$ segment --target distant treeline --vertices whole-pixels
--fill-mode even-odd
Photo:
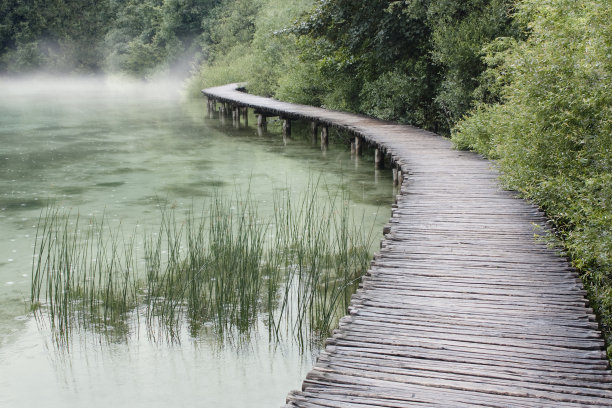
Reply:
[[[222,0],[0,0],[0,71],[11,74],[20,74],[41,71],[63,73],[80,73],[119,72],[138,77],[146,77],[163,70],[181,69],[185,66],[204,58],[203,47],[208,16]]]
[[[554,223],[555,231],[583,278],[609,344],[612,339],[612,23],[612,0],[367,0],[107,0],[0,0],[0,70],[21,72],[46,66],[61,70],[124,72],[145,77],[159,70],[169,70],[186,56],[194,56],[198,66],[190,82],[191,93],[197,96],[202,87],[240,81],[248,82],[248,91],[289,101],[351,111],[423,127],[451,137],[458,148],[473,149],[498,161],[506,187],[515,189],[542,207]]]

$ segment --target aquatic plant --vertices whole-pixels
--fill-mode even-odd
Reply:
[[[31,303],[33,310],[40,311],[41,302],[44,302],[44,311],[48,315],[51,326],[63,339],[74,327],[89,328],[96,328],[104,330],[126,328],[126,317],[137,305],[138,282],[136,273],[134,235],[126,238],[120,231],[106,227],[104,217],[99,222],[92,218],[84,226],[79,215],[72,217],[70,212],[60,212],[58,208],[49,207],[41,216],[37,228],[32,276]]]
[[[257,203],[248,195],[229,198],[217,195],[213,198],[209,208],[197,214],[192,209],[179,221],[173,209],[161,209],[159,229],[142,236],[142,257],[138,256],[137,234],[125,235],[120,228],[110,229],[103,220],[89,219],[85,226],[81,218],[51,207],[41,214],[36,237],[31,292],[31,305],[39,319],[46,318],[59,340],[66,341],[74,328],[94,331],[115,337],[132,330],[143,317],[149,335],[155,339],[180,340],[180,334],[185,327],[192,337],[198,336],[203,327],[213,327],[216,334],[225,338],[237,335],[247,338],[258,320],[264,318],[272,339],[291,334],[303,345],[315,344],[329,333],[346,310],[352,294],[371,257],[372,229],[365,229],[364,219],[354,219],[346,191],[332,192],[313,182],[304,194],[295,201],[289,192],[278,193],[274,199],[274,216],[268,220],[259,216]]]

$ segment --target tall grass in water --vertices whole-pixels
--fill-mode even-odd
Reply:
[[[230,200],[216,196],[211,205],[208,217],[201,216],[196,218],[191,211],[183,224],[176,222],[173,214],[163,213],[161,226],[155,240],[152,235],[145,240],[146,279],[147,283],[146,306],[147,323],[155,321],[173,338],[177,332],[186,317],[191,333],[196,334],[203,323],[212,322],[220,335],[232,328],[246,333],[254,322],[258,310],[262,285],[262,273],[267,270],[265,240],[267,225],[257,217],[257,208],[251,200]]]
[[[275,198],[275,220],[277,244],[284,262],[284,273],[282,287],[282,300],[274,316],[274,326],[277,334],[283,319],[286,321],[285,328],[290,330],[300,342],[311,340],[316,341],[327,335],[346,311],[350,298],[355,289],[371,258],[372,230],[366,230],[363,221],[356,223],[351,213],[347,194],[326,192],[324,197],[318,196],[319,186],[312,186],[309,194],[305,195],[295,205],[289,195]]]
[[[104,217],[98,222],[94,219],[89,220],[84,226],[78,214],[72,218],[70,213],[62,213],[57,209],[49,207],[39,220],[36,236],[31,293],[31,303],[34,310],[40,310],[41,301],[44,301],[44,309],[55,332],[61,334],[60,338],[64,338],[74,327],[99,329],[105,331],[112,329],[116,333],[127,328],[127,315],[137,307],[138,282],[136,278],[136,263],[134,241],[134,234],[127,239],[118,232],[106,227]]]
[[[257,205],[250,197],[214,197],[209,209],[196,215],[192,209],[180,222],[172,210],[162,210],[159,229],[143,237],[143,260],[137,256],[136,233],[128,236],[107,227],[104,221],[89,220],[86,224],[79,218],[52,208],[41,216],[36,238],[31,297],[32,305],[39,317],[46,316],[59,339],[67,339],[72,329],[78,328],[112,334],[131,330],[142,316],[151,337],[178,340],[183,328],[196,337],[204,326],[212,326],[219,336],[248,335],[261,317],[265,320],[272,338],[291,334],[302,344],[325,337],[345,312],[351,295],[371,256],[372,231],[366,229],[363,220],[354,220],[346,193],[319,193],[319,185],[311,185],[305,194],[295,201],[290,193],[278,194],[274,200],[274,215],[269,220],[259,216]]]

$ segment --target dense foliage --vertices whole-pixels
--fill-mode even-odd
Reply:
[[[296,30],[307,38],[306,60],[313,61],[322,73],[323,103],[328,106],[362,112],[386,119],[409,123],[444,133],[471,107],[472,95],[478,84],[477,78],[484,69],[480,56],[482,46],[498,36],[517,35],[509,13],[511,1],[504,0],[446,1],[371,1],[366,5],[348,0],[319,1],[317,9]]]
[[[475,149],[498,160],[506,183],[543,207],[554,222],[558,235],[564,242],[575,265],[580,269],[594,307],[598,313],[609,344],[612,337],[612,19],[612,3],[608,0],[587,0],[580,2],[565,0],[526,0],[521,3],[516,17],[529,22],[529,38],[524,41],[499,40],[489,47],[486,59],[490,68],[485,76],[491,86],[502,98],[501,103],[481,105],[457,126],[453,138],[458,147]]]
[[[146,77],[160,70],[182,69],[185,61],[189,62],[202,56],[202,22],[220,0],[70,0],[0,0],[0,71],[12,73],[24,73],[38,71],[91,73],[103,71],[110,72],[121,72],[136,76]]]
[[[235,82],[249,82],[249,92],[270,96],[279,96],[279,90],[284,83],[292,84],[293,80],[290,76],[291,68],[302,63],[299,60],[299,46],[297,36],[286,31],[297,18],[311,8],[314,0],[223,0],[220,6],[211,13],[211,21],[207,25],[207,59],[191,82],[191,91],[193,95],[199,94],[200,88]],[[309,74],[316,75],[314,67],[307,67]]]

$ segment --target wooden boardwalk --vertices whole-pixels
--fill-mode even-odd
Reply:
[[[499,187],[496,172],[489,162],[472,153],[453,150],[448,140],[427,131],[350,114],[306,106],[290,104],[238,92],[236,84],[203,90],[210,99],[292,119],[302,119],[347,129],[389,154],[405,176],[382,245],[351,304],[350,314],[344,317],[304,382],[302,391],[289,393],[286,407],[475,407],[559,407],[612,406],[612,381],[602,339],[578,276],[561,256],[534,240],[534,230],[547,222],[538,209]]]

